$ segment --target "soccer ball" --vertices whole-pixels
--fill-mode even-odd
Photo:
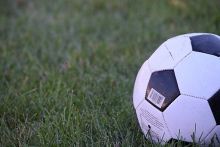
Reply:
[[[180,140],[184,141],[204,144],[208,144],[212,143],[216,145],[220,145],[220,36],[208,33],[191,33],[177,36],[166,41],[151,55],[149,59],[144,62],[137,75],[133,92],[133,103],[136,113],[139,125],[146,138],[154,142],[165,143],[170,140]]]

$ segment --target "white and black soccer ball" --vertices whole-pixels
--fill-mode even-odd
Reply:
[[[220,36],[208,33],[192,33],[178,36],[167,40],[151,55],[149,59],[144,62],[137,75],[134,87],[133,96],[133,103],[141,130],[147,138],[152,140],[152,141],[164,143],[172,139],[182,140],[188,142],[204,143],[208,144],[212,143],[220,145],[220,65]]]

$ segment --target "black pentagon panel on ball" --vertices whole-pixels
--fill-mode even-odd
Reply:
[[[213,114],[216,121],[217,125],[220,125],[220,90],[218,90],[208,101]]]
[[[180,93],[175,75],[174,70],[165,70],[161,71],[153,72],[150,78],[147,88],[145,98],[148,102],[155,106],[155,107],[161,111],[164,111],[180,94]]]
[[[191,42],[193,51],[194,51],[210,54],[215,56],[220,57],[220,38],[217,37],[213,35],[207,34],[202,35],[194,36],[190,37]]]

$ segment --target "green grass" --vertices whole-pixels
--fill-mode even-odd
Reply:
[[[14,0],[5,1],[1,0],[0,5],[0,146],[125,146],[161,146],[148,142],[143,136],[136,123],[131,101],[133,86],[136,74],[140,66],[161,43],[171,37],[179,34],[193,32],[209,32],[220,34],[220,4],[218,0],[208,1],[192,1],[188,0],[184,1],[177,0],[161,1],[157,0],[153,1],[147,0],[143,1],[119,0],[106,1],[100,0],[46,0],[29,1],[25,0],[21,3]],[[177,146],[183,146],[179,142]],[[165,146],[172,146],[172,143]]]

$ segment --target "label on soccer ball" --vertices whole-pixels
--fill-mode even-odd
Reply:
[[[147,98],[148,100],[158,107],[161,108],[163,103],[165,99],[165,97],[154,89],[152,88],[150,91],[150,92]]]
[[[163,119],[162,113],[153,107],[152,106],[151,104],[146,101],[141,104],[137,111],[137,112],[139,116],[139,122],[142,129],[142,130],[147,138],[154,141],[158,142],[159,140],[162,141],[165,134],[166,129],[164,124]]]
[[[140,112],[142,112],[140,114],[141,118],[144,118],[144,121],[142,119],[142,122],[147,121],[149,123],[153,126],[160,130],[163,130],[164,128],[163,123],[160,122],[159,118],[158,118],[151,113],[145,109],[144,108],[140,108]]]

